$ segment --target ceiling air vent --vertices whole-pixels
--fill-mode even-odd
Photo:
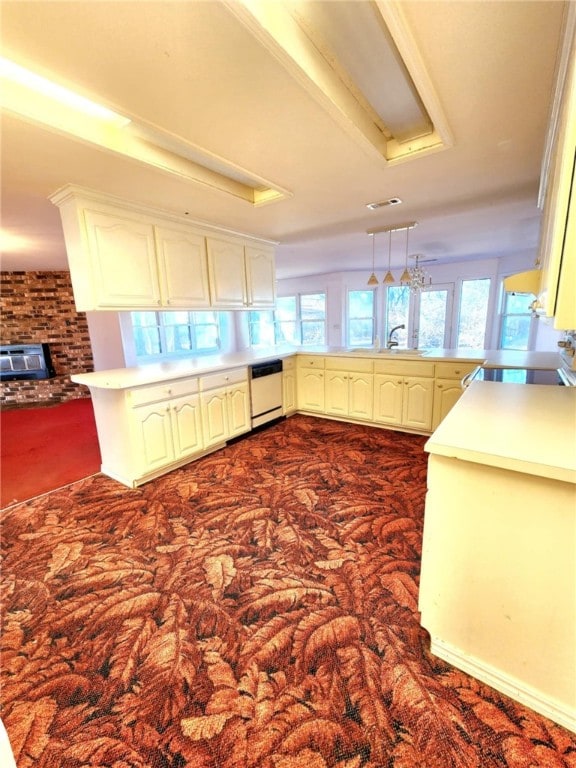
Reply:
[[[397,205],[402,203],[401,199],[397,197],[393,197],[386,200],[377,202],[369,203],[365,206],[371,210],[376,210],[380,208],[385,207]]]

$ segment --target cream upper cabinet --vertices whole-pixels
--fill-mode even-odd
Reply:
[[[51,200],[60,210],[76,307],[79,311],[178,308],[193,310],[211,307],[226,309],[269,308],[275,304],[275,259],[273,245],[246,236],[225,233],[208,226],[180,220],[174,215],[111,198],[94,192],[70,185],[52,196]]]
[[[161,227],[155,227],[156,250],[158,259],[162,304],[166,306],[181,308],[210,308],[210,294],[206,250],[206,239],[202,236],[184,229]]]
[[[541,290],[539,300],[547,316],[554,316],[554,327],[561,330],[570,330],[576,327],[576,172],[576,39],[572,35],[567,60],[565,76],[558,81],[555,97],[558,108],[558,120],[553,125],[548,140],[551,151],[551,159],[547,178],[539,248],[543,271]]]
[[[266,247],[261,247],[245,246],[245,260],[247,295],[248,306],[262,308],[273,307],[275,303],[275,261],[273,249]]]
[[[207,242],[209,274],[210,278],[212,306],[224,308],[262,308],[273,307],[275,300],[275,279],[274,256],[272,249],[265,247],[246,246],[237,240],[208,237]]]
[[[152,225],[127,217],[112,216],[87,209],[84,213],[84,219],[92,277],[93,299],[96,306],[103,308],[158,307],[161,302],[160,286],[155,251],[154,229]],[[71,274],[75,266],[71,263]]]
[[[247,308],[247,295],[244,256],[244,248],[242,244],[235,241],[208,237],[207,242],[208,264],[211,292],[211,301],[213,306],[224,308]]]

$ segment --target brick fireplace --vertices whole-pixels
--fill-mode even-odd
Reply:
[[[70,277],[68,271],[0,272],[0,306],[2,317],[0,329],[0,345],[48,343],[56,376],[48,379],[0,382],[0,403],[4,409],[26,406],[51,404],[89,396],[87,388],[70,381],[70,374],[94,370],[87,322],[85,313],[78,313],[75,308]]]

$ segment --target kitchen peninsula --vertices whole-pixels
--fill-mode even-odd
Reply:
[[[261,351],[247,351],[224,355],[181,359],[152,364],[73,375],[73,381],[89,387],[92,397],[102,458],[102,472],[133,488],[222,446],[230,439],[250,431],[250,408],[249,365],[280,357],[285,361],[284,382],[284,415],[297,412],[430,435],[462,395],[461,379],[481,362],[549,368],[557,366],[557,353],[508,353],[479,350],[433,350],[429,351],[353,349],[328,347],[306,348],[277,347]]]
[[[432,653],[576,732],[576,483],[576,388],[473,382],[424,447],[430,453],[419,602],[422,625],[430,632]]]

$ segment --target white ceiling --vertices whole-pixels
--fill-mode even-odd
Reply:
[[[68,182],[187,215],[191,218],[277,241],[277,277],[281,278],[371,267],[371,242],[365,231],[415,219],[419,224],[410,234],[410,251],[444,262],[536,253],[539,226],[538,188],[565,2],[468,0],[377,2],[400,15],[404,29],[415,46],[429,89],[453,142],[446,148],[391,164],[368,144],[276,50],[237,13],[239,2],[202,1],[148,2],[2,1],[2,54],[138,121],[198,147],[290,193],[286,198],[257,207],[229,193],[182,178],[6,113],[2,114],[2,227],[33,239],[32,249],[3,253],[2,270],[67,269],[59,213],[47,197]],[[365,204],[398,196],[404,204],[370,212]],[[393,238],[393,263],[404,263],[404,244]],[[381,264],[387,251],[387,237],[376,238]]]

